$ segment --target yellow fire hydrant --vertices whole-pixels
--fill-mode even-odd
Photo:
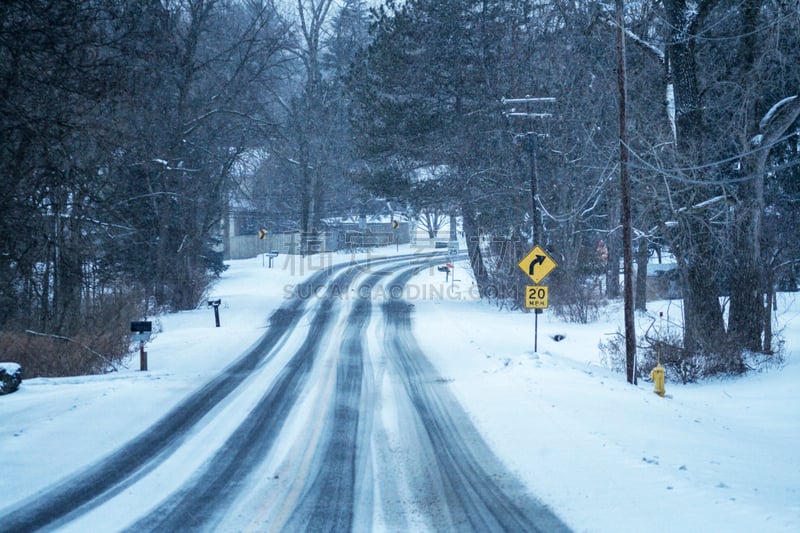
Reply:
[[[662,397],[665,395],[665,370],[663,366],[659,362],[655,368],[650,372],[650,376],[653,380],[654,384],[654,393],[655,393]]]

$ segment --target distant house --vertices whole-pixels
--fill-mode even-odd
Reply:
[[[681,285],[676,263],[648,263],[647,272],[647,289],[648,299],[677,299],[682,298]]]
[[[411,226],[408,221],[401,221],[391,215],[384,215],[370,216],[363,215],[352,217],[343,217],[325,220],[327,232],[335,237],[337,250],[354,250],[398,244],[408,244],[411,239]]]
[[[272,227],[264,222],[263,215],[245,203],[238,203],[229,207],[229,211],[222,224],[222,237],[225,259],[241,259],[255,257],[260,254],[275,251],[281,254],[302,255],[347,250],[359,250],[396,244],[406,244],[410,242],[412,225],[398,215],[391,213],[391,209],[385,201],[373,200],[361,208],[370,213],[328,218],[322,221],[321,231],[308,235],[287,228]]]

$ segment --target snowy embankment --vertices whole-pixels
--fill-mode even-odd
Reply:
[[[502,311],[470,297],[468,290],[451,290],[427,291],[446,294],[444,298],[416,300],[416,333],[422,347],[501,458],[576,531],[751,532],[800,531],[800,387],[800,303],[793,294],[782,295],[779,317],[787,344],[786,367],[737,379],[689,385],[668,383],[666,399],[652,393],[652,383],[640,382],[638,387],[627,385],[624,377],[601,366],[598,342],[622,329],[623,316],[620,306],[611,306],[599,322],[590,325],[564,324],[547,310],[539,318],[538,353],[534,353],[534,316]],[[681,316],[674,302],[650,302],[647,310],[657,316],[659,311]],[[637,331],[642,332],[653,320],[639,315]],[[422,285],[427,280],[423,275],[415,280]],[[551,337],[565,335],[559,343]]]
[[[208,296],[223,300],[219,309],[221,327],[216,329],[213,310],[204,306],[196,310],[146,318],[153,322],[153,337],[145,346],[148,356],[148,372],[139,372],[138,343],[133,345],[127,368],[107,375],[60,378],[38,378],[24,381],[18,391],[0,398],[0,468],[5,473],[0,478],[0,517],[4,509],[105,456],[146,429],[192,392],[217,376],[221,370],[243,353],[264,334],[270,313],[281,305],[293,286],[318,269],[318,265],[298,260],[280,262],[281,268],[266,269],[260,258],[233,262]],[[144,317],[130,317],[135,321]]]
[[[800,531],[800,459],[795,448],[800,436],[800,303],[788,294],[779,314],[787,344],[787,365],[782,369],[734,380],[685,386],[667,382],[667,399],[654,395],[648,382],[634,387],[599,364],[598,342],[617,331],[622,321],[622,311],[614,306],[599,323],[587,325],[563,324],[549,310],[539,317],[539,353],[533,354],[533,315],[504,312],[474,299],[464,264],[456,264],[457,284],[444,284],[443,274],[428,268],[412,280],[405,293],[414,307],[415,330],[420,344],[441,373],[442,383],[458,397],[498,456],[575,531]],[[158,317],[154,322],[155,337],[147,346],[149,372],[138,372],[138,352],[133,350],[128,369],[104,376],[26,380],[17,392],[0,398],[0,516],[4,509],[114,450],[146,428],[253,344],[263,334],[269,313],[281,304],[295,284],[328,263],[351,259],[345,255],[306,260],[279,258],[274,269],[265,268],[261,259],[234,261],[209,296],[221,299],[220,328],[214,328],[213,310],[205,308]],[[550,339],[555,334],[566,335],[560,343]]]

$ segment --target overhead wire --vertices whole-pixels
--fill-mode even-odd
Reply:
[[[693,185],[722,185],[746,182],[755,179],[758,175],[752,174],[735,177],[729,177],[718,179],[704,179],[687,177],[686,173],[716,168],[726,164],[738,162],[743,158],[765,150],[770,149],[776,145],[793,137],[800,135],[800,131],[794,131],[783,136],[770,144],[756,147],[736,155],[721,159],[687,167],[678,167],[667,169],[657,167],[646,160],[631,147],[626,145],[631,155],[643,166],[631,165],[635,168],[651,171],[675,181]],[[769,172],[775,172],[800,165],[800,158],[794,158],[769,167]]]

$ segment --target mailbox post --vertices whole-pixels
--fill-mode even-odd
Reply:
[[[215,326],[220,328],[219,310],[218,310],[221,303],[221,299],[217,299],[215,300],[209,300],[208,302],[208,306],[213,307],[214,311],[215,319]]]
[[[279,253],[277,250],[272,250],[267,254],[268,260],[268,265],[270,269],[273,268],[273,263],[274,259],[278,257]]]
[[[147,371],[147,354],[144,350],[144,344],[150,337],[152,330],[152,322],[148,321],[131,321],[131,332],[135,333],[132,337],[133,342],[139,340],[140,356],[140,371]]]
[[[443,272],[446,273],[446,283],[449,279],[449,277],[451,270],[451,268],[449,264],[447,265],[438,266],[437,269],[439,272]]]

